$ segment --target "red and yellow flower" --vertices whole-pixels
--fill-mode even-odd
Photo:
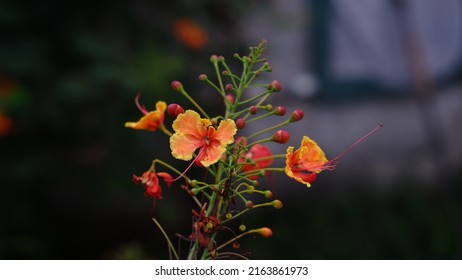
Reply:
[[[295,151],[293,146],[289,146],[287,150],[285,172],[288,177],[292,178],[308,187],[310,187],[316,178],[316,174],[326,169],[331,170],[336,167],[329,162],[324,153],[315,141],[306,136],[304,136],[301,142],[300,148]]]
[[[188,161],[192,159],[196,150],[200,149],[194,161],[202,166],[207,167],[217,162],[222,156],[226,150],[226,146],[234,142],[234,136],[237,129],[234,121],[230,119],[222,120],[217,128],[214,127],[209,119],[201,118],[199,114],[192,110],[187,110],[186,112],[179,115],[172,125],[175,132],[170,138],[170,146],[172,154],[175,158]]]

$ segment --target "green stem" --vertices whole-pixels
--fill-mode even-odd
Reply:
[[[267,90],[269,91],[266,91],[260,94],[246,100],[242,101],[240,101],[239,105],[244,105],[244,104],[252,102],[265,96],[269,94],[271,94],[274,92],[271,90]]]
[[[180,92],[181,93],[200,111],[203,116],[209,119],[211,118],[208,115],[199,105],[183,88],[184,87],[181,87]]]
[[[170,249],[171,249],[177,260],[179,260],[179,257],[173,245],[168,236],[158,221],[154,218],[152,218],[152,219],[157,226],[160,230],[161,232],[164,236],[167,242]]]
[[[246,232],[242,233],[239,235],[229,240],[216,248],[217,251],[236,241],[245,236],[249,234],[258,233],[260,229],[253,229]]]
[[[235,215],[234,215],[230,218],[225,220],[221,223],[222,225],[244,214],[253,209],[259,208],[260,207],[273,206],[273,202],[266,202],[268,203],[264,203],[255,205],[251,208],[247,208],[241,211]]]
[[[275,167],[271,168],[262,168],[257,170],[247,171],[249,172],[244,172],[239,175],[244,176],[252,176],[257,175],[261,172],[259,171],[269,171],[280,172],[284,172],[285,168],[284,167],[278,168]]]
[[[159,127],[161,131],[165,134],[170,137],[172,136],[172,133],[167,129],[166,128],[162,123]]]
[[[285,121],[275,125],[262,130],[251,135],[246,138],[249,139],[260,135],[267,132],[284,126],[290,123],[291,122],[289,118],[288,120]]]
[[[246,120],[246,122],[247,124],[252,122],[257,121],[261,119],[265,118],[269,116],[274,115],[274,111],[270,111],[272,112],[269,112],[265,114],[261,115],[249,120]]]

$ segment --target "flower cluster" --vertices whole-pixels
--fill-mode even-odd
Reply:
[[[282,90],[280,83],[275,80],[269,83],[257,83],[256,79],[263,73],[272,71],[271,65],[262,57],[265,46],[265,41],[256,47],[251,48],[248,56],[233,55],[242,65],[242,72],[238,75],[231,71],[223,56],[211,55],[211,61],[216,74],[216,82],[210,80],[206,74],[200,74],[199,79],[214,89],[223,98],[224,114],[211,117],[187,92],[179,81],[172,82],[172,89],[184,96],[192,104],[192,108],[185,110],[177,103],[167,105],[164,101],[157,101],[155,111],[149,111],[139,104],[139,95],[136,99],[136,104],[143,115],[138,122],[128,122],[124,125],[129,128],[163,132],[169,137],[171,154],[176,159],[191,162],[185,171],[178,170],[171,165],[159,159],[155,159],[149,169],[140,176],[133,175],[133,182],[143,184],[146,190],[145,194],[155,200],[162,199],[162,191],[159,176],[169,187],[177,182],[195,202],[197,209],[192,209],[192,232],[186,235],[176,234],[192,244],[186,257],[190,259],[211,259],[239,255],[224,249],[229,246],[235,249],[240,248],[239,239],[248,235],[272,236],[272,230],[267,227],[248,229],[242,223],[237,229],[233,229],[228,225],[237,218],[254,209],[261,207],[282,208],[282,201],[272,198],[272,192],[260,186],[259,179],[265,177],[271,172],[284,172],[289,177],[309,187],[316,180],[316,174],[324,170],[333,170],[340,158],[364,139],[376,131],[378,127],[359,140],[338,157],[329,161],[319,146],[309,136],[304,136],[298,149],[288,146],[286,154],[273,154],[271,150],[265,143],[272,142],[284,144],[290,140],[290,133],[282,128],[303,118],[304,114],[303,110],[296,110],[286,117],[286,108],[267,103],[268,98]],[[245,135],[244,127],[258,123],[262,118],[285,118],[273,126],[264,128],[250,135]],[[203,168],[207,174],[204,180],[189,177],[188,172],[193,165]],[[173,256],[177,259],[181,257],[165,231],[157,220],[153,219],[166,238]],[[168,129],[165,123],[165,111],[172,119],[172,131]],[[271,167],[277,159],[285,159],[285,167]],[[265,202],[254,204],[250,198],[259,194]],[[249,95],[248,91],[250,87],[261,89],[261,93]],[[220,236],[231,232],[232,236],[227,240]],[[159,167],[165,170],[158,172]]]

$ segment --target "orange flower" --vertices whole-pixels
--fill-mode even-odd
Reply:
[[[158,101],[156,104],[156,110],[148,112],[145,107],[140,105],[138,101],[139,95],[134,99],[137,106],[144,115],[138,122],[126,122],[125,127],[141,130],[145,130],[154,131],[158,129],[158,128],[162,129],[164,120],[165,112],[167,105],[164,101]]]
[[[331,164],[326,158],[324,153],[315,141],[306,136],[304,136],[301,142],[300,148],[293,152],[294,146],[289,146],[287,150],[285,172],[288,177],[292,178],[310,188],[312,182],[314,182],[317,173],[321,172],[323,170],[328,169],[332,170],[336,166]]]
[[[174,122],[172,126],[175,132],[170,139],[170,146],[174,157],[185,161],[192,159],[194,152],[199,148],[201,148],[194,162],[198,163],[206,167],[217,162],[226,150],[226,146],[234,141],[234,136],[237,130],[234,121],[229,119],[221,121],[216,130],[209,119],[200,118],[199,114],[192,110],[188,110],[184,113],[180,114]]]
[[[196,50],[200,50],[204,48],[208,42],[208,36],[206,31],[197,24],[191,20],[186,18],[182,18],[175,22],[173,27],[174,35],[178,40],[191,49]]]
[[[287,176],[294,179],[299,182],[304,184],[309,188],[316,178],[316,174],[324,170],[334,170],[338,164],[338,160],[345,155],[360,143],[384,126],[380,124],[368,133],[354,143],[338,156],[328,161],[326,158],[324,153],[315,141],[306,136],[303,137],[300,148],[293,152],[294,147],[290,146],[288,147],[286,157],[286,163],[285,172]]]

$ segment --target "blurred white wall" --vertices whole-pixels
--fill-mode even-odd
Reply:
[[[275,79],[280,81],[284,91],[276,94],[272,101],[273,105],[285,105],[289,114],[295,109],[304,109],[305,115],[303,120],[286,128],[292,133],[289,144],[298,147],[303,135],[307,135],[316,140],[329,158],[333,158],[366,133],[380,123],[384,125],[383,129],[365,141],[343,158],[337,170],[331,174],[321,173],[316,184],[335,183],[340,188],[349,188],[358,185],[368,185],[373,189],[387,190],[397,183],[407,180],[429,187],[435,186],[440,187],[439,182],[443,173],[462,169],[462,87],[456,83],[435,89],[425,107],[412,96],[399,98],[358,100],[350,102],[315,102],[308,97],[316,91],[317,86],[315,77],[310,70],[309,34],[310,9],[304,0],[283,1],[273,0],[256,14],[242,22],[242,30],[249,45],[254,45],[264,38],[269,42],[266,56],[273,67],[273,72],[263,77],[268,80]],[[258,123],[262,128],[280,120],[275,117]],[[275,149],[275,153],[284,152],[286,145],[270,145]],[[443,52],[442,57],[450,66],[452,62],[447,60],[448,54]],[[428,134],[435,136],[432,142],[427,140]],[[249,126],[248,130],[256,130],[254,126]],[[438,58],[432,57],[433,61],[438,62]],[[455,30],[460,30],[461,26],[457,26]]]

